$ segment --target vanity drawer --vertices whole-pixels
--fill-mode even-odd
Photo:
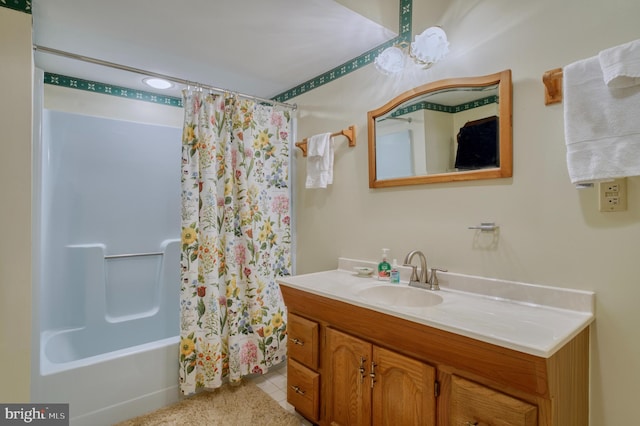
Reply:
[[[287,332],[288,334],[288,350],[289,358],[297,361],[305,365],[310,368],[314,369],[318,369],[318,356],[319,352],[318,343],[318,333],[319,327],[318,323],[306,319],[297,315],[289,313],[288,318]]]
[[[451,399],[450,416],[452,425],[459,425],[496,426],[500,425],[519,426],[537,426],[537,407],[481,385],[452,375]]]
[[[310,420],[315,421],[319,421],[319,405],[320,377],[319,373],[309,369],[292,359],[287,360],[287,401],[291,404],[303,415]]]

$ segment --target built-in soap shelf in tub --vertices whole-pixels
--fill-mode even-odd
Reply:
[[[69,328],[42,329],[41,357],[41,375],[47,375],[77,367],[78,362],[88,363],[100,355],[178,336],[179,311],[174,304],[179,297],[179,269],[180,239],[168,239],[161,243],[159,251],[147,256],[109,256],[105,244],[89,244],[67,245],[65,249],[65,268],[69,271],[66,297],[70,298],[70,304],[82,313],[73,312],[75,321]]]
[[[68,263],[72,285],[77,291],[78,295],[84,294],[85,320],[87,324],[105,323],[115,323],[153,316],[167,299],[167,290],[178,287],[174,284],[180,281],[175,270],[175,262],[166,262],[167,258],[180,258],[180,239],[170,239],[162,242],[158,251],[123,254],[109,254],[106,245],[98,243],[71,245],[66,246]]]

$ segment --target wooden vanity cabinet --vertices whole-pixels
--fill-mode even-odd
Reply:
[[[414,426],[435,426],[435,368],[426,364],[333,329],[329,327],[326,331],[326,383],[325,390],[327,411],[326,420],[329,424],[338,426],[357,425]]]
[[[531,426],[588,426],[589,364],[589,328],[582,330],[549,358],[543,358],[481,341],[294,288],[283,284],[281,288],[288,311],[289,354],[288,365],[288,401],[309,420],[321,426],[338,425]]]

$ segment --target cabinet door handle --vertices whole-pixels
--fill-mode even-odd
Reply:
[[[375,387],[374,386],[375,380],[375,367],[377,366],[372,360],[371,365],[370,375],[371,381],[371,388]]]
[[[292,389],[297,393],[304,396],[306,392],[302,390],[301,389],[299,386],[291,386]]]
[[[290,338],[290,341],[297,345],[303,346],[304,345],[304,341],[300,340],[297,338]]]
[[[364,363],[366,362],[366,358],[362,357],[361,357],[359,369],[359,371],[361,379],[361,383],[365,382],[364,381],[365,373],[365,367]]]

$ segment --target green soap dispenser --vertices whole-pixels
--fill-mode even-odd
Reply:
[[[391,266],[388,261],[388,255],[389,249],[383,247],[382,252],[382,259],[378,266],[378,279],[384,281],[389,281],[390,279]]]

